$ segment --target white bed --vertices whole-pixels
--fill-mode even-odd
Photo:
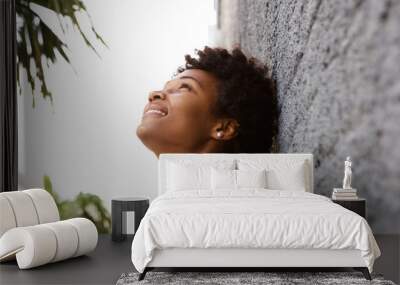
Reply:
[[[311,154],[161,154],[159,161],[159,196],[154,200],[136,232],[132,245],[132,261],[137,270],[142,273],[139,279],[143,279],[147,270],[157,267],[291,267],[352,267],[361,269],[366,277],[370,278],[374,260],[381,254],[366,220],[350,211],[332,202],[324,196],[313,194],[313,158]],[[202,183],[217,176],[209,177],[207,172],[203,171],[192,177],[181,168],[185,177],[179,177],[170,170],[173,165],[181,165],[189,169],[193,166],[206,170],[208,165],[226,168],[222,172],[230,173],[228,168],[241,169],[246,173],[267,167],[267,185],[263,188],[246,187],[233,189],[228,187],[215,189],[215,181],[210,189]],[[187,189],[183,186],[193,181],[194,186]],[[174,180],[184,180],[180,185]]]

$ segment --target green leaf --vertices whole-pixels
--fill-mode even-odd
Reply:
[[[43,177],[43,185],[45,190],[52,196],[56,203],[57,204],[59,204],[59,199],[58,194],[53,191],[53,188],[51,180],[49,176],[45,175]]]
[[[100,58],[100,56],[93,44],[82,30],[79,22],[76,17],[76,13],[85,12],[90,22],[91,31],[102,45],[109,47],[95,29],[89,14],[85,6],[81,0],[16,0],[16,11],[18,19],[21,19],[23,24],[18,28],[17,51],[18,62],[17,69],[17,84],[21,89],[20,79],[21,74],[19,70],[26,70],[28,81],[31,88],[33,97],[32,106],[35,107],[35,101],[34,94],[36,77],[39,81],[41,94],[44,99],[49,98],[51,103],[53,102],[53,97],[51,92],[47,86],[45,73],[43,67],[42,61],[54,63],[57,61],[56,50],[67,63],[71,64],[67,46],[51,29],[38,14],[33,11],[31,7],[34,4],[40,7],[45,8],[53,12],[58,16],[59,24],[63,32],[66,33],[61,18],[69,18],[75,28],[76,27],[82,39],[88,47],[94,51]],[[37,73],[33,73],[33,68]]]
[[[57,193],[53,189],[50,177],[44,174],[43,181],[43,186],[47,192],[51,194],[55,201],[59,211],[61,220],[79,217],[83,217],[88,219],[92,221],[95,225],[99,233],[111,233],[111,219],[110,215],[108,211],[104,206],[102,200],[96,195],[88,193],[84,193],[80,192],[73,201],[69,200],[60,201]]]

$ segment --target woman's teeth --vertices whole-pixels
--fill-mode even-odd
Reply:
[[[151,109],[147,111],[146,114],[151,113],[159,114],[163,116],[167,115],[166,114],[166,113],[159,110],[157,110]]]

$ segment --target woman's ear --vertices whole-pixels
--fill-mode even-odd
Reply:
[[[237,135],[239,127],[239,124],[236,119],[229,118],[225,118],[223,119],[219,119],[211,131],[211,137],[217,140],[230,140],[234,138]]]

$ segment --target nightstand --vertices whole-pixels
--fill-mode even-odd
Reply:
[[[139,197],[130,197],[126,198],[112,198],[112,241],[122,241],[126,239],[128,234],[128,226],[134,226],[135,233],[149,206],[149,198]],[[128,220],[133,214],[134,216],[134,222]]]
[[[356,213],[364,218],[366,218],[366,201],[365,199],[359,198],[360,199],[350,200],[336,200],[332,199],[333,202],[338,204],[347,209],[352,211]]]

